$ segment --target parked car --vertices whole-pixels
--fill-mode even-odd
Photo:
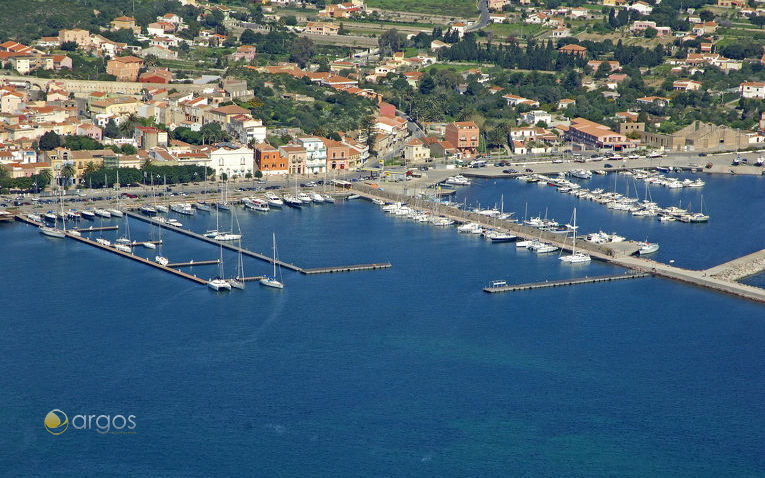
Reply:
[[[711,163],[708,163],[704,166],[708,169],[712,168],[713,164],[714,163],[709,162]]]
[[[527,168],[526,167],[525,172],[533,172],[535,171],[531,168]]]
[[[605,163],[604,166],[604,168],[612,168],[613,166],[609,163]]]
[[[707,153],[703,152],[698,153],[698,156],[701,157],[706,157],[707,155]]]

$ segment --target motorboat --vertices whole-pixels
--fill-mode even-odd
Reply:
[[[168,207],[163,205],[156,205],[156,210],[158,213],[167,214],[169,211]]]
[[[461,175],[458,175],[447,178],[445,181],[446,184],[457,185],[462,186],[466,186],[471,184],[471,181],[467,178]]]
[[[591,262],[591,258],[588,254],[578,251],[580,252],[574,252],[570,255],[563,256],[559,257],[560,261],[572,264],[583,263],[587,263]]]
[[[103,246],[107,247],[111,246],[111,242],[109,240],[102,238],[97,238],[96,241],[99,244]]]
[[[40,223],[42,222],[42,219],[39,215],[31,213],[26,216],[31,220],[35,222]]]
[[[323,203],[325,202],[324,197],[320,194],[314,191],[310,193],[310,197],[313,202],[319,203]]]
[[[284,195],[284,203],[288,206],[295,208],[300,208],[303,206],[303,202],[301,200],[294,196],[290,195]]]
[[[659,250],[659,244],[655,243],[651,243],[646,241],[638,243],[640,245],[640,249],[636,252],[640,255],[644,255],[654,253]]]
[[[186,203],[178,203],[170,205],[170,209],[174,212],[181,214],[188,215],[194,215],[194,210],[190,204]]]
[[[142,213],[148,216],[155,216],[157,213],[157,209],[153,207],[148,205],[145,205],[140,208],[141,213]],[[84,217],[87,217],[86,212],[87,211],[83,211],[82,213]]]
[[[356,194],[351,194],[345,197],[346,200],[352,200],[359,199],[360,197],[360,195]]]
[[[123,217],[124,215],[124,213],[117,209],[111,208],[106,210],[112,215],[110,216],[119,217]]]
[[[194,206],[197,210],[206,212],[210,212],[211,210],[210,206],[204,203],[198,202],[194,204]]]
[[[176,219],[172,219],[172,218],[166,220],[166,224],[167,224],[171,226],[180,228],[183,227],[183,224],[179,221]]]
[[[166,267],[169,263],[169,260],[166,258],[158,255],[156,256],[155,257],[155,262],[156,262],[161,265]]]
[[[244,203],[246,207],[255,211],[262,212],[269,212],[270,208],[269,203],[265,200],[254,198],[249,199]]]
[[[82,217],[80,213],[75,210],[71,209],[66,213],[67,218],[71,220],[78,220]]]
[[[312,197],[307,194],[303,192],[299,192],[296,197],[299,200],[304,204],[308,204],[312,203]]]
[[[148,241],[141,243],[142,246],[148,249],[156,249],[156,245],[152,242]]]
[[[274,194],[269,192],[265,192],[265,198],[268,203],[269,206],[273,208],[280,208],[284,206],[284,202],[281,198]]]
[[[336,201],[334,197],[328,194],[324,194],[323,197],[324,201],[328,203],[335,203]]]
[[[457,231],[459,232],[466,233],[474,233],[474,231],[478,231],[479,233],[481,232],[483,228],[480,224],[472,222],[464,224],[463,224],[457,227]]]
[[[105,218],[111,218],[111,213],[105,209],[97,208],[94,211],[95,215]]]
[[[57,220],[58,216],[54,213],[51,211],[49,211],[43,215],[43,218],[47,221],[55,222]]]
[[[518,237],[505,232],[497,231],[490,231],[485,233],[485,237],[493,243],[500,243],[511,242]]]

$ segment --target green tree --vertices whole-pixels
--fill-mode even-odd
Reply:
[[[251,45],[256,43],[258,38],[256,34],[250,29],[245,29],[241,35],[239,41],[244,45]]]
[[[395,52],[399,51],[402,45],[401,39],[397,30],[394,28],[387,31],[380,35],[378,39],[378,45],[380,49],[384,52]]]
[[[307,64],[315,54],[315,47],[313,42],[310,38],[300,37],[293,42],[293,44],[290,56],[290,60],[299,64],[301,68]]]
[[[653,28],[647,28],[645,31],[645,37],[651,39],[656,37],[657,35],[657,30]]]
[[[122,154],[129,155],[133,155],[137,153],[137,149],[132,145],[128,144],[123,144],[120,149]]]
[[[68,188],[70,181],[76,174],[76,170],[72,164],[67,164],[62,167],[61,172],[61,177],[64,178],[64,186]]]
[[[765,15],[752,15],[749,17],[749,21],[753,24],[761,28],[761,30],[764,24],[765,26]]]
[[[261,170],[256,170],[255,173],[255,177],[259,179],[263,177],[263,174]]]
[[[75,51],[77,48],[77,43],[73,41],[66,41],[61,44],[60,49],[64,51]]]
[[[419,86],[420,93],[426,95],[432,92],[435,88],[435,83],[433,79],[430,75],[426,75],[422,80]]]
[[[222,129],[220,123],[214,122],[210,122],[203,125],[200,129],[200,133],[202,137],[203,144],[211,144],[225,141],[229,139],[229,135],[224,131]]]
[[[120,137],[120,131],[113,119],[110,119],[104,128],[103,133],[106,137],[114,139]]]
[[[41,150],[46,151],[52,150],[60,146],[61,142],[61,139],[59,135],[53,131],[48,131],[42,135],[39,142],[39,146]]]
[[[298,25],[297,24],[297,20],[295,16],[296,15],[289,15],[285,17],[285,25],[292,26]]]

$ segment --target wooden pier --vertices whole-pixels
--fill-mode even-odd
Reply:
[[[205,260],[197,261],[191,260],[187,262],[169,263],[167,267],[175,268],[186,267],[201,266],[210,265],[216,265],[220,263],[220,260],[217,259],[213,260]]]
[[[548,288],[555,287],[607,282],[621,280],[642,278],[650,275],[646,273],[629,273],[631,274],[611,275],[579,278],[567,279],[530,283],[518,284],[513,284],[498,286],[492,286],[483,288],[484,292],[491,293],[498,293],[518,291]]]
[[[216,240],[183,228],[176,227],[130,211],[124,213],[133,218],[171,230],[199,240],[237,252],[241,252],[244,255],[251,257],[273,264],[275,260],[270,256],[255,252],[236,246],[232,244]],[[294,264],[285,262],[277,259],[276,264],[289,270],[303,274],[309,275],[340,272],[348,272],[370,270],[383,269],[392,267],[390,263],[383,263],[361,264],[345,266],[335,266],[305,269]]]
[[[67,232],[66,235],[68,239],[73,239],[111,253],[128,258],[137,262],[168,272],[177,276],[194,282],[201,285],[206,285],[208,281],[198,277],[167,266],[163,266],[157,263],[133,254],[120,251],[112,247],[103,245],[95,241],[79,236]],[[43,225],[21,215],[17,215],[16,220],[38,227]]]
[[[389,262],[384,263],[362,264],[357,265],[326,267],[303,269],[301,271],[305,275],[317,274],[360,271],[367,270],[385,269],[393,267]]]
[[[93,226],[85,228],[76,228],[72,229],[75,230],[81,233],[96,232],[103,231],[109,231],[118,230],[120,226],[114,225],[113,226],[109,226],[93,227]]]

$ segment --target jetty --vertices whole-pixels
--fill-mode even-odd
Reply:
[[[183,262],[171,263],[167,264],[167,267],[175,268],[188,267],[198,266],[213,265],[218,265],[220,262],[219,258],[214,260],[203,260],[197,261],[191,260],[187,262]]]
[[[215,240],[189,230],[167,224],[131,211],[127,211],[126,214],[130,217],[194,238],[207,243],[222,247],[231,251],[240,252],[244,255],[264,261],[273,264],[274,260],[271,256],[241,248],[233,244]],[[333,266],[307,269],[278,259],[274,262],[281,267],[303,274],[309,275],[342,272],[349,272],[390,268],[390,263],[383,263],[361,264],[346,266]]]
[[[114,226],[102,226],[94,227],[92,226],[84,228],[74,228],[73,230],[83,233],[91,232],[108,231],[118,230],[120,228],[116,225],[112,225]]]
[[[132,260],[157,269],[170,273],[174,275],[196,283],[202,285],[206,285],[208,281],[198,277],[167,266],[164,266],[160,264],[133,254],[124,252],[116,249],[110,246],[106,246],[90,239],[67,232],[66,237],[94,247]],[[16,215],[16,220],[22,222],[38,227],[44,225],[36,222],[22,215]]]
[[[618,275],[609,275],[579,278],[564,279],[540,282],[516,284],[493,285],[488,287],[484,287],[483,291],[489,293],[499,293],[556,287],[608,282],[620,280],[643,278],[650,275],[646,273],[629,273]]]
[[[750,276],[758,274],[765,271],[765,248],[758,251],[738,258],[708,269],[705,271],[708,276],[733,281],[737,281]]]
[[[613,244],[595,244],[585,241],[577,241],[577,250],[586,251],[592,258],[641,273],[673,280],[757,302],[765,303],[765,289],[740,283],[728,278],[741,278],[765,269],[765,250],[751,254],[719,266],[713,270],[690,270],[654,261],[646,258],[633,256],[638,244],[627,241]],[[509,221],[497,221],[493,218],[469,211],[465,211],[452,206],[438,205],[425,201],[416,207],[451,219],[458,223],[475,222],[485,227],[509,233],[528,240],[540,239],[568,251],[572,250],[572,239]],[[353,189],[356,194],[369,200],[376,199],[381,201],[409,203],[413,201],[414,197],[404,194],[381,190],[363,183],[354,183]],[[747,271],[733,274],[725,275],[724,271]]]

